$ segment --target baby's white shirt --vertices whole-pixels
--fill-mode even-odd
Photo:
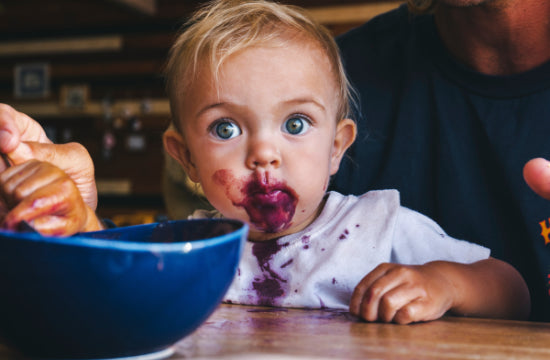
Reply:
[[[361,196],[347,196],[334,192],[329,192],[322,212],[316,220],[302,231],[270,241],[257,242],[247,241],[234,279],[223,301],[236,304],[265,305],[286,307],[347,309],[354,289],[360,280],[378,265],[385,262],[414,265],[439,260],[467,263],[471,263],[490,257],[490,249],[448,236],[437,223],[423,215],[400,205],[399,194],[396,190],[369,191]],[[212,213],[198,210],[190,218],[212,217]]]

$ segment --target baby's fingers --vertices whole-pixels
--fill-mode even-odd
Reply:
[[[425,296],[423,289],[404,283],[398,283],[398,285],[386,293],[380,298],[380,302],[378,308],[378,320],[384,322],[395,322],[401,324],[405,324],[413,322],[417,319],[416,314],[418,307],[422,304],[422,300]]]
[[[362,311],[361,308],[365,302],[371,302],[371,300],[380,296],[379,294],[373,293],[371,287],[374,282],[385,275],[387,271],[391,268],[391,264],[381,264],[364,277],[355,288],[350,301],[350,312],[356,316],[360,316]],[[378,302],[374,302],[376,307]],[[377,312],[377,309],[374,311]]]
[[[405,279],[407,279],[406,274],[410,271],[405,267],[393,264],[381,264],[365,277],[358,285],[355,290],[350,303],[350,311],[354,314],[368,321],[391,321],[395,313],[400,307],[416,298],[418,295],[410,290]]]

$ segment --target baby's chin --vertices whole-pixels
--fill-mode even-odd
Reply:
[[[276,239],[292,234],[297,233],[301,231],[307,227],[314,219],[307,219],[299,223],[291,223],[288,227],[283,230],[276,232],[268,232],[261,230],[257,228],[252,224],[248,220],[249,228],[249,232],[248,239],[251,241],[267,241]]]
[[[294,232],[292,231],[288,231],[291,229],[288,229],[284,231],[274,233],[268,232],[263,231],[255,229],[252,229],[252,227],[249,223],[250,228],[251,228],[249,232],[248,239],[251,241],[265,241],[274,240],[290,234]]]

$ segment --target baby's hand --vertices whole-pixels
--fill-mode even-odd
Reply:
[[[0,174],[0,212],[1,226],[6,229],[16,230],[21,221],[28,221],[36,230],[45,235],[67,236],[78,232],[96,230],[101,228],[100,222],[90,207],[85,204],[76,185],[66,173],[57,167],[49,163],[36,160],[31,160],[21,164],[10,167]]]
[[[441,317],[451,308],[453,300],[452,284],[429,264],[417,266],[409,266],[396,264],[384,263],[377,267],[361,280],[355,289],[350,302],[350,312],[368,321],[394,322],[401,324],[407,324],[413,322],[434,320]]]

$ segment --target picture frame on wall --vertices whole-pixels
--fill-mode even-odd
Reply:
[[[16,98],[44,98],[48,96],[50,92],[50,68],[48,63],[28,63],[26,64],[17,64],[14,69],[14,94]]]
[[[86,108],[89,100],[90,92],[89,86],[85,84],[77,84],[75,85],[62,85],[60,89],[60,103],[61,109],[65,110],[80,111],[84,111]]]

